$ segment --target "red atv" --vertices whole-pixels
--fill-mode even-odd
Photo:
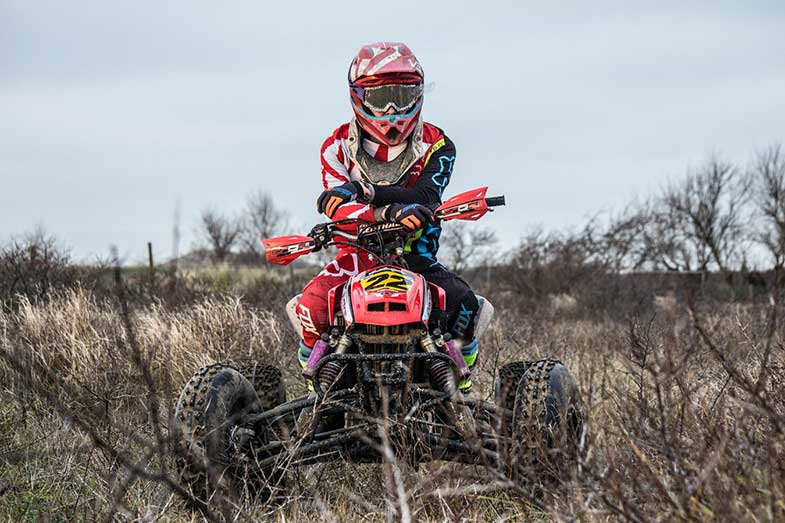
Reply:
[[[178,463],[183,481],[205,500],[222,485],[233,493],[245,486],[266,494],[283,486],[286,468],[340,458],[363,462],[379,462],[392,456],[413,463],[440,460],[485,464],[496,473],[511,478],[551,475],[572,453],[582,435],[582,419],[574,380],[562,363],[552,360],[508,363],[497,371],[495,403],[474,400],[457,391],[457,382],[469,372],[458,348],[431,320],[445,309],[445,291],[408,269],[402,255],[409,233],[401,224],[386,222],[368,223],[346,220],[317,225],[308,236],[289,236],[264,240],[268,260],[284,266],[299,257],[330,245],[351,246],[378,264],[330,290],[328,298],[331,329],[315,347],[302,374],[313,381],[314,394],[287,402],[282,373],[277,368],[262,362],[221,363],[202,368],[183,389],[175,410],[182,443]],[[435,211],[440,220],[477,220],[495,206],[504,205],[504,197],[486,198],[487,187],[453,196]],[[475,331],[479,338],[490,322],[494,310],[488,301],[478,296],[481,306]],[[301,326],[293,312],[298,296],[286,307],[299,335]]]

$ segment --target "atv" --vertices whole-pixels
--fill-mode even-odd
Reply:
[[[302,373],[314,387],[310,395],[287,402],[282,371],[264,362],[223,362],[203,368],[182,389],[175,412],[180,444],[177,461],[181,479],[199,499],[207,501],[219,488],[230,494],[249,489],[266,497],[284,487],[286,469],[339,458],[359,462],[382,462],[393,458],[415,464],[435,460],[482,464],[503,478],[518,480],[553,476],[574,454],[582,433],[582,416],[575,380],[560,362],[549,359],[508,363],[497,371],[494,403],[481,401],[459,391],[458,383],[471,375],[457,344],[444,330],[445,291],[408,269],[403,254],[410,232],[395,222],[360,223],[356,220],[343,220],[318,225],[306,236],[294,235],[264,240],[268,261],[282,265],[331,245],[353,248],[373,265],[328,292],[330,328],[316,344]],[[476,220],[504,202],[504,197],[486,197],[487,187],[456,195],[437,208],[434,215],[441,220]],[[491,323],[493,308],[488,300],[478,296],[481,306],[474,328],[478,339]],[[299,296],[290,301],[286,310],[299,336],[301,325],[294,312]]]

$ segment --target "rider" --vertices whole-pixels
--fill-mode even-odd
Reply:
[[[454,167],[455,149],[452,141],[437,127],[422,120],[424,77],[422,68],[411,50],[403,43],[382,42],[363,46],[351,63],[348,74],[350,97],[354,115],[351,121],[338,127],[323,143],[321,153],[323,191],[317,201],[317,210],[333,220],[355,218],[370,221],[397,221],[413,232],[406,246],[404,255],[409,268],[443,289],[446,295],[446,326],[449,333],[462,344],[462,354],[470,369],[475,364],[478,350],[474,332],[475,317],[479,308],[478,300],[468,285],[436,260],[441,226],[432,213],[440,204]],[[302,328],[303,341],[298,352],[298,360],[305,366],[313,346],[329,328],[327,295],[329,290],[366,268],[367,258],[347,247],[313,279],[305,287],[296,309]],[[458,386],[466,394],[471,390],[471,379],[464,379]]]

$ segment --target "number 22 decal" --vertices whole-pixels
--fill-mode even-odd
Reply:
[[[362,287],[367,291],[372,292],[376,292],[384,290],[399,292],[406,292],[410,287],[412,282],[401,272],[392,270],[383,270],[371,273],[361,280]]]

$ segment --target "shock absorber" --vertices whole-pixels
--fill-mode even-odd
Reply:
[[[319,375],[320,383],[325,390],[331,387],[337,379],[344,366],[343,362],[331,361],[324,365]]]
[[[446,362],[442,360],[435,360],[430,363],[430,371],[431,377],[436,388],[451,395],[456,392],[456,384],[451,366]],[[429,353],[437,353],[439,352],[431,336],[426,333],[421,339],[421,345],[424,350]]]
[[[323,390],[327,390],[335,383],[346,364],[345,362],[334,361],[330,361],[323,366],[319,375],[319,380]],[[346,352],[351,345],[351,338],[345,333],[339,338],[334,354],[341,354]]]

